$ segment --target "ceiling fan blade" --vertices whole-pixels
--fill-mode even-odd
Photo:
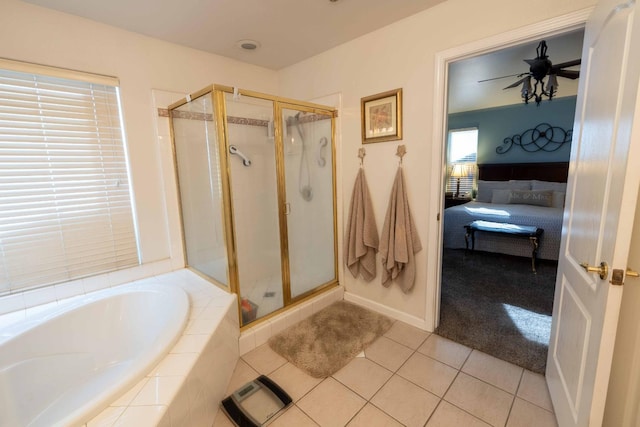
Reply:
[[[567,70],[557,70],[554,74],[558,75],[557,76],[566,78],[574,80],[578,78],[579,78],[579,71]]]
[[[558,64],[554,64],[552,67],[552,70],[558,70],[564,68],[580,65],[581,63],[581,59],[577,59],[575,60],[569,61]]]
[[[478,81],[478,83],[490,81],[506,78],[513,77],[519,76],[518,77],[522,76],[521,72],[520,74],[507,75],[505,76],[497,77],[481,80]]]
[[[523,83],[526,79],[530,78],[530,76],[527,76],[523,78],[508,86],[504,88],[503,89],[503,90],[513,88],[518,86]]]
[[[523,61],[529,65],[529,66],[533,66],[537,61],[537,57],[536,59],[524,59]]]

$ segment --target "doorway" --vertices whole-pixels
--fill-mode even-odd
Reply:
[[[547,41],[549,59],[555,64],[581,58],[583,29],[571,28],[559,34],[542,34],[518,45],[450,62],[448,66],[448,80],[442,173],[444,185],[440,271],[439,313],[436,332],[448,338],[544,375],[551,322],[556,271],[562,224],[562,211],[570,151],[570,139],[570,130],[573,125],[577,87],[571,80],[559,79],[560,87],[553,100],[525,105],[520,98],[522,77],[530,68],[523,60],[535,58],[541,40]],[[464,225],[476,219],[522,226],[535,225],[545,231],[536,254],[535,273],[531,269],[532,248],[529,241],[498,233],[479,233],[475,252],[466,250]],[[473,156],[465,151],[460,159],[453,155],[451,134],[476,128],[478,137]],[[522,205],[499,199],[512,189],[528,193],[548,192],[550,206]],[[536,151],[512,141],[523,142],[533,134],[543,132],[538,126],[546,124],[554,134],[563,136],[532,144],[546,145]],[[467,168],[463,174],[456,170],[461,163]],[[502,142],[512,138],[507,150]],[[486,188],[478,187],[478,180],[484,183]],[[474,158],[474,168],[467,163]],[[461,180],[463,191],[457,190]],[[502,192],[501,197],[491,197]]]

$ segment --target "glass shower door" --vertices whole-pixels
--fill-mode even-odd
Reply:
[[[226,93],[225,97],[227,120],[227,136],[228,164],[230,176],[237,264],[239,292],[241,299],[242,324],[245,325],[284,306],[278,201],[278,188],[275,138],[273,130],[274,104],[271,100],[250,97],[245,95],[235,99],[232,94]]]
[[[228,286],[227,268],[228,264],[225,240],[219,152],[219,142],[217,138],[211,94],[207,93],[171,111],[177,173],[178,177],[184,238],[187,265],[210,277],[219,283]]]
[[[316,111],[307,111],[290,106],[282,109],[284,169],[287,207],[287,224],[290,288],[292,299],[305,295],[315,289],[336,279],[334,228],[334,199],[332,141],[332,117],[329,112],[323,114]]]

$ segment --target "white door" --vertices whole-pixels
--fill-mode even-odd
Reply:
[[[626,270],[630,240],[640,179],[640,100],[638,90],[640,70],[640,30],[635,1],[601,0],[587,23],[584,44],[567,194],[554,306],[552,330],[547,365],[547,379],[559,426],[601,426],[622,292],[621,287],[610,284],[613,269]],[[609,267],[604,280],[596,273],[584,271],[581,262],[597,267],[604,261]]]

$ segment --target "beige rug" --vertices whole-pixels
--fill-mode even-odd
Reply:
[[[388,330],[393,323],[391,319],[356,305],[343,301],[338,301],[297,324],[272,337],[269,341],[270,347],[293,364],[310,375],[317,378],[323,378],[331,375],[343,367],[369,344]]]

